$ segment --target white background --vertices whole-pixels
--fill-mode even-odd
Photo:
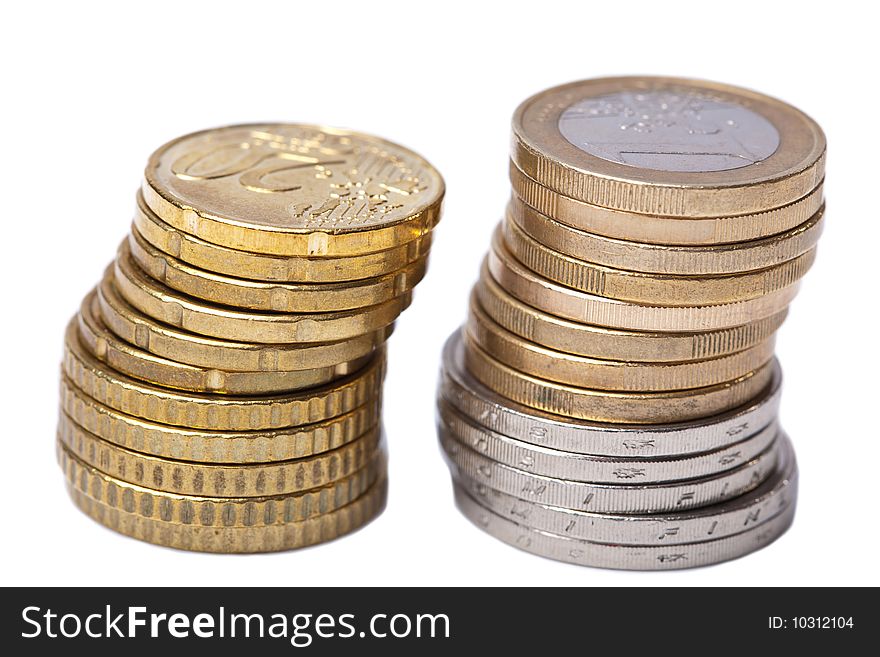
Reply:
[[[846,11],[846,3],[509,2],[505,3],[255,2],[152,2],[146,3],[15,3],[4,10],[0,58],[3,63],[2,184],[3,351],[0,479],[2,512],[1,584],[482,585],[844,585],[880,584],[877,567],[878,363],[876,268],[880,259],[877,207],[878,161],[876,18]],[[781,98],[809,112],[824,128],[829,141],[827,226],[817,259],[778,339],[778,352],[784,368],[783,422],[795,443],[802,471],[799,510],[794,527],[774,545],[747,558],[718,566],[676,573],[629,573],[577,568],[518,552],[472,527],[453,507],[448,473],[437,448],[434,427],[434,393],[441,345],[464,318],[469,289],[509,192],[506,174],[510,115],[521,100],[544,88],[579,78],[636,73],[701,77],[747,86]],[[428,274],[392,338],[384,417],[392,454],[389,508],[381,518],[356,535],[316,548],[272,555],[220,556],[180,552],[127,539],[89,520],[69,503],[54,456],[58,372],[64,326],[112,256],[129,225],[140,174],[149,152],[170,138],[209,126],[266,120],[324,123],[375,133],[411,147],[429,159],[444,174],[449,191]],[[871,3],[852,4],[875,13]]]

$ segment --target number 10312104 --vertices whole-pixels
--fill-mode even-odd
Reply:
[[[837,616],[798,616],[786,618],[771,615],[768,619],[768,629],[854,629],[854,624],[853,617]]]

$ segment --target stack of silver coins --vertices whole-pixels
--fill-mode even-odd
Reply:
[[[812,261],[823,222],[824,135],[804,113],[769,97],[724,85],[667,78],[616,78],[580,82],[544,91],[525,101],[514,115],[511,166],[512,198],[472,293],[468,321],[445,344],[438,396],[438,434],[451,471],[456,504],[474,524],[512,546],[550,558],[595,567],[654,570],[701,566],[738,557],[767,545],[787,530],[795,514],[797,469],[793,447],[777,421],[783,374],[773,354],[775,334]]]

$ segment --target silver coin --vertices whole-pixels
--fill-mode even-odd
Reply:
[[[684,512],[648,515],[622,515],[594,513],[560,508],[522,500],[514,496],[493,489],[478,481],[468,478],[454,479],[454,485],[463,487],[471,497],[488,510],[517,523],[539,530],[567,537],[604,543],[634,545],[671,545],[711,540],[735,534],[760,524],[780,513],[795,502],[797,489],[797,468],[793,449],[787,437],[781,437],[779,464],[770,477],[755,490],[722,503]]]
[[[778,423],[774,422],[752,436],[722,449],[688,457],[652,459],[596,456],[562,451],[534,445],[493,432],[468,419],[447,401],[440,399],[438,403],[438,421],[441,431],[447,431],[477,452],[491,459],[526,472],[576,481],[623,484],[660,483],[708,476],[731,470],[755,458],[771,445],[777,434]]]
[[[793,502],[776,515],[741,532],[712,540],[673,545],[629,546],[581,540],[532,529],[486,509],[458,485],[455,489],[456,503],[462,513],[474,524],[496,538],[517,548],[544,557],[575,564],[595,567],[634,570],[669,570],[702,566],[738,558],[766,546],[785,532],[793,520],[796,506]]]
[[[606,513],[666,513],[715,504],[755,489],[774,471],[777,461],[777,450],[775,442],[752,460],[732,470],[711,476],[657,484],[608,484],[576,481],[526,472],[485,457],[458,440],[456,436],[440,427],[438,431],[441,446],[449,464],[456,474],[474,479],[490,487],[522,499],[565,508]]]
[[[506,399],[485,387],[469,374],[464,363],[464,351],[460,331],[456,331],[448,339],[443,350],[439,394],[465,415],[490,430],[531,444],[569,452],[604,456],[645,457],[656,458],[704,453],[724,448],[753,435],[769,425],[777,416],[780,401],[782,376],[777,364],[770,385],[748,405],[706,419],[662,425],[612,425],[572,419],[531,409]]]
[[[563,111],[558,121],[559,132],[571,143],[585,152],[605,160],[643,169],[682,172],[710,172],[736,169],[763,161],[776,151],[780,143],[780,134],[767,118],[741,105],[718,99],[709,94],[683,89],[622,92],[586,98],[574,103]]]

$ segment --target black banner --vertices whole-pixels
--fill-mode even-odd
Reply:
[[[604,652],[626,655],[642,650],[679,655],[727,654],[732,650],[754,655],[801,646],[843,655],[860,653],[868,640],[878,637],[876,604],[869,603],[870,591],[835,589],[685,589],[583,588],[435,589],[271,588],[161,589],[6,589],[2,605],[3,646],[22,656],[29,648],[43,654],[59,654],[62,649],[83,649],[83,654],[124,656],[161,649],[161,655],[192,654],[194,650],[212,654],[294,654],[335,655],[364,650],[381,650],[383,654],[448,654],[453,651],[546,655],[550,651]]]

